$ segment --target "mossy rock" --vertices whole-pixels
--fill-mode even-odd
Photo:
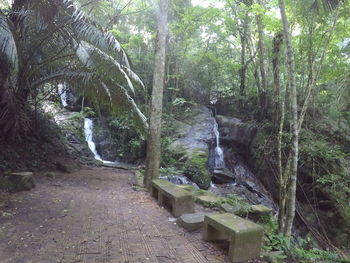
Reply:
[[[30,190],[35,187],[35,184],[33,178],[33,174],[30,172],[19,172],[15,173],[11,173],[1,177],[0,180],[0,188],[3,189],[13,192],[26,191]]]
[[[254,221],[268,221],[269,219],[272,215],[272,209],[263,205],[252,205],[249,210],[249,218],[250,218]]]
[[[201,195],[196,197],[196,202],[206,207],[213,207],[217,205],[217,204],[220,200],[219,198],[211,195]]]
[[[195,151],[197,152],[187,153],[187,161],[185,162],[184,169],[185,167],[184,172],[191,181],[195,183],[202,189],[208,189],[210,185],[211,180],[211,176],[207,168],[208,154],[207,152],[199,151]]]

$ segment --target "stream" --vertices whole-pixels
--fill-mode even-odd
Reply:
[[[254,204],[261,204],[271,208],[276,211],[278,207],[274,202],[270,194],[252,172],[241,154],[235,152],[235,149],[223,147],[220,144],[220,136],[218,124],[215,120],[213,131],[215,135],[215,142],[210,151],[208,168],[211,173],[215,173],[217,171],[221,171],[222,174],[227,174],[233,177],[231,179],[228,175],[225,179],[231,181],[227,183],[219,183],[211,182],[209,190],[219,196],[227,197],[233,194],[233,193],[241,197]],[[196,185],[184,176],[174,175],[172,176],[162,177],[161,179],[168,180],[176,184],[185,184]]]
[[[242,197],[252,203],[257,204],[262,204],[276,211],[278,206],[273,201],[269,193],[251,171],[242,156],[234,151],[234,149],[229,149],[220,146],[220,136],[218,124],[215,120],[213,131],[215,138],[215,142],[209,155],[209,171],[220,170],[226,171],[233,175],[231,183],[215,183],[212,181],[210,185],[209,191],[223,197],[232,195],[233,193]],[[104,163],[112,165],[118,163],[105,160],[104,161],[99,153],[98,153],[95,142],[93,140],[93,120],[89,118],[84,118],[84,136],[89,148],[93,154],[95,159]],[[180,175],[173,175],[169,176],[162,176],[161,179],[167,180],[175,184],[187,184],[192,185],[198,188],[196,184],[189,180],[186,176]],[[67,88],[65,84],[58,84],[58,90],[63,108],[68,106],[67,97]]]
[[[114,165],[112,164],[117,164],[116,162],[106,161],[108,160],[103,160],[101,156],[97,151],[95,142],[93,140],[93,120],[85,117],[84,120],[84,136],[89,148],[93,154],[95,159],[104,163],[105,164],[109,164]],[[67,95],[67,88],[65,83],[61,84],[58,84],[58,94],[60,95],[61,103],[63,107],[64,108],[68,106]]]

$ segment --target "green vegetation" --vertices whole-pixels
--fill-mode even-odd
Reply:
[[[280,233],[279,233],[277,221],[271,217],[269,221],[264,224],[265,233],[264,240],[264,247],[263,247],[266,252],[264,254],[268,255],[270,251],[278,251],[283,253],[277,253],[276,259],[280,261],[277,262],[286,262],[293,261],[291,262],[310,263],[345,263],[350,261],[345,259],[341,256],[334,252],[315,248],[313,243],[309,238],[305,239],[301,238],[291,239],[293,240],[287,238]]]
[[[162,175],[184,174],[202,188],[208,188],[211,176],[208,170],[208,151],[195,147],[187,149],[177,140],[192,132],[195,107],[216,102],[217,113],[250,121],[258,126],[258,133],[250,148],[243,149],[259,178],[281,205],[279,227],[274,220],[267,232],[266,250],[282,250],[286,260],[297,262],[343,262],[333,252],[314,249],[311,243],[321,235],[326,247],[332,249],[336,246],[348,253],[350,236],[350,73],[350,2],[337,0],[208,0],[198,1],[169,1],[168,34],[166,38],[165,77],[159,83],[164,83],[161,148],[160,163]],[[155,111],[150,106],[154,68],[161,63],[154,63],[154,52],[157,48],[157,6],[150,1],[137,0],[103,1],[77,0],[73,2],[60,0],[15,0],[12,6],[2,1],[0,7],[0,171],[17,168],[34,170],[51,169],[54,165],[49,157],[55,157],[60,152],[66,154],[68,142],[63,133],[71,133],[84,143],[83,117],[94,118],[95,135],[108,138],[108,143],[119,160],[142,164],[146,155],[147,118]],[[63,83],[77,95],[81,112],[70,112],[69,123],[61,125],[62,131],[48,121],[54,114],[43,115],[47,100],[58,108],[58,85]],[[290,228],[283,223],[293,221],[295,209],[307,227],[311,240],[287,240],[279,231],[290,234]],[[225,203],[239,208],[239,214],[243,216],[249,213],[249,207],[241,200],[234,196],[205,204],[210,207],[220,208]],[[284,200],[292,200],[283,207]],[[204,193],[194,190],[195,195]]]

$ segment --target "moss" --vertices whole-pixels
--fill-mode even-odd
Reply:
[[[190,192],[194,192],[196,189],[194,186],[185,184],[181,184],[183,185],[179,185],[177,186],[185,190]]]
[[[188,158],[184,166],[184,173],[188,176],[190,180],[196,183],[200,188],[204,189],[208,189],[210,185],[211,180],[211,176],[207,169],[207,162],[208,158],[207,153],[203,152],[192,152],[191,154],[187,154]]]

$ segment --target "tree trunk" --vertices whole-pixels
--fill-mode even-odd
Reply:
[[[280,78],[280,52],[281,46],[283,42],[283,34],[279,33],[274,37],[273,44],[273,57],[272,61],[273,67],[273,72],[275,91],[275,104],[274,121],[275,131],[277,131],[277,164],[279,183],[279,209],[278,220],[280,231],[283,231],[284,225],[285,210],[286,190],[286,186],[285,173],[283,173],[282,158],[282,138],[284,125],[285,113],[285,85],[283,85],[281,91]]]
[[[240,33],[241,49],[241,67],[239,72],[240,78],[240,101],[242,101],[242,99],[245,94],[245,90],[246,74],[246,68],[247,70],[246,63],[246,30],[242,30],[244,31]]]
[[[292,124],[292,160],[290,173],[288,185],[288,199],[286,205],[286,218],[284,230],[284,234],[291,237],[292,227],[295,215],[295,208],[296,188],[298,165],[299,136],[298,131],[298,115],[297,96],[296,83],[295,68],[294,55],[292,47],[291,38],[291,34],[289,29],[289,25],[283,0],[278,0],[279,4],[283,26],[283,31],[284,37],[286,44],[289,81],[290,92]]]
[[[258,39],[259,52],[259,56],[260,72],[261,76],[262,86],[260,94],[259,93],[260,98],[259,100],[261,104],[260,107],[261,111],[260,112],[260,119],[264,119],[266,117],[267,105],[267,98],[266,94],[268,85],[267,82],[267,72],[265,62],[265,55],[264,36],[262,24],[262,20],[261,15],[257,15],[256,17],[257,19],[258,31],[259,41]],[[260,0],[259,3],[260,5]]]
[[[161,150],[161,129],[162,109],[163,91],[165,71],[165,54],[167,30],[168,2],[167,0],[160,0],[159,4],[158,19],[158,33],[155,54],[155,66],[153,78],[153,85],[151,103],[151,107],[149,129],[147,141],[147,146],[146,169],[144,180],[145,186],[149,189],[152,179],[159,177],[160,152]]]

